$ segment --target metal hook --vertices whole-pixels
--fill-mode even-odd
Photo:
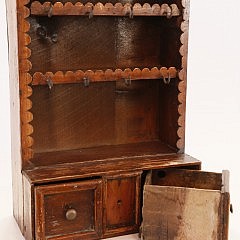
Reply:
[[[51,4],[47,15],[50,19],[51,18],[53,14],[52,15],[53,9],[53,5]]]
[[[166,13],[166,17],[169,19],[172,18],[172,10],[169,8]]]
[[[125,82],[126,87],[127,86],[130,86],[131,84],[131,76],[129,76],[128,80],[126,77]]]
[[[171,78],[170,73],[168,73],[168,78],[167,80],[163,74],[163,82],[166,84],[170,84]]]
[[[47,77],[46,81],[48,86],[50,90],[53,88],[53,82],[51,78],[49,77]]]
[[[93,18],[93,7],[91,6],[89,13],[88,17],[89,15],[89,19]]]
[[[130,7],[129,14],[129,18],[132,19],[133,19],[133,9],[134,8]]]
[[[59,34],[55,33],[50,37],[52,38],[50,38],[53,43],[57,43],[58,39],[58,35]]]
[[[47,31],[46,27],[42,26],[39,26],[36,30],[36,32],[37,36],[38,36],[42,39],[47,39]]]
[[[83,79],[84,87],[88,87],[90,83],[89,78],[88,77],[84,77]]]

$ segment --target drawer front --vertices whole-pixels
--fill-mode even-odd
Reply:
[[[140,172],[122,175],[106,177],[104,181],[104,208],[103,225],[104,237],[115,236],[122,234],[126,234],[132,232],[137,232],[139,227],[139,202],[140,180]]]
[[[64,184],[59,184],[48,186],[40,186],[35,188],[35,196],[36,238],[37,240],[48,239],[97,239],[101,236],[102,202],[102,180],[90,180],[92,181],[87,181]]]

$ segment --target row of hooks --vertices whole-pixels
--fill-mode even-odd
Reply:
[[[49,89],[51,90],[52,89],[54,85],[53,81],[50,76],[46,76],[46,80],[45,78],[46,84],[47,84]],[[82,81],[84,86],[85,87],[89,87],[90,83],[91,82],[89,77],[83,77]],[[167,78],[163,77],[165,76],[162,77],[164,84],[168,85],[169,83],[170,85],[171,79],[170,73],[169,73]],[[129,78],[122,79],[124,80],[126,86],[131,86],[132,82],[132,80],[130,76]]]
[[[133,19],[134,15],[134,11],[132,7],[133,6],[129,6],[128,10],[125,16],[129,16],[130,19]],[[94,14],[94,9],[92,5],[89,9],[87,14],[84,15],[88,15],[89,20],[90,19],[93,18]],[[172,18],[173,15],[171,10],[169,7],[166,12],[164,14],[168,19]],[[47,15],[50,19],[53,15],[53,5],[51,5],[47,14]]]

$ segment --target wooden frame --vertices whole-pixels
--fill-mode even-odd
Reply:
[[[141,0],[134,4],[110,1],[106,3],[92,3],[62,0],[61,1],[7,0],[9,45],[12,130],[12,144],[14,215],[26,240],[41,239],[63,239],[83,237],[87,239],[99,239],[106,236],[115,236],[137,231],[140,221],[141,193],[140,182],[144,180],[147,170],[180,167],[199,170],[202,163],[184,152],[185,138],[185,120],[187,69],[188,30],[189,24],[189,0],[173,0],[169,5],[161,0],[148,3]],[[47,205],[44,201],[44,196],[49,193],[59,193],[62,197],[76,185],[81,189],[94,189],[100,194],[96,198],[98,203],[96,217],[96,233],[74,235],[71,231],[54,237],[46,237],[42,223],[45,219],[43,215]],[[128,226],[119,225],[114,229],[107,229],[107,203],[115,200],[113,196],[107,196],[110,181],[124,183],[129,181],[135,196],[135,221]],[[228,202],[225,202],[223,210],[227,217]],[[224,220],[223,224],[226,230],[228,222]],[[132,205],[133,197],[126,201]],[[227,230],[224,231],[225,240],[227,239]],[[224,197],[229,198],[229,194],[225,193]],[[103,203],[101,193],[105,197]],[[119,193],[121,186],[115,193]]]

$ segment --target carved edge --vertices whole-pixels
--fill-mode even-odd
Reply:
[[[179,79],[180,81],[178,87],[179,92],[178,97],[179,104],[178,109],[179,116],[178,121],[178,129],[177,134],[179,139],[178,140],[176,145],[179,150],[179,152],[184,152],[185,142],[185,122],[186,100],[186,95],[187,73],[187,63],[188,45],[188,41],[189,19],[189,11],[190,7],[189,0],[182,0],[182,5],[184,9],[183,12],[183,22],[181,23],[181,27],[182,33],[180,39],[182,46],[181,46],[179,51],[182,57],[182,68],[179,73]]]
[[[150,4],[146,3],[143,4],[137,3],[133,5],[129,3],[124,4],[120,3],[116,3],[114,6],[112,3],[108,3],[104,4],[99,2],[95,4],[89,2],[85,4],[78,2],[75,4],[68,2],[64,4],[60,2],[53,4],[50,2],[44,2],[43,4],[38,1],[34,1],[31,5],[31,15],[39,15],[52,17],[50,16],[55,15],[85,15],[89,14],[101,16],[101,15],[116,16],[132,16],[130,17],[137,16],[165,16],[170,17],[175,16],[179,16],[180,12],[176,4],[170,4],[172,5],[165,4],[159,5],[161,4],[154,4],[151,6]]]
[[[27,161],[33,157],[33,152],[32,148],[33,142],[33,138],[30,136],[33,132],[33,127],[30,123],[33,119],[33,114],[29,111],[32,107],[32,103],[29,98],[32,94],[32,88],[29,86],[32,81],[32,76],[28,73],[32,66],[31,62],[27,59],[31,56],[31,50],[27,46],[30,44],[31,40],[30,36],[26,33],[30,30],[30,24],[26,19],[30,14],[30,9],[25,6],[31,1],[29,0],[18,0],[18,6],[17,4],[18,12],[18,23],[19,21],[18,29],[19,43],[18,41],[19,53],[19,77],[20,99],[20,103],[21,125],[21,137],[22,153],[22,157],[23,165],[25,165]]]
[[[85,82],[83,81],[87,79],[90,82],[96,82],[124,80],[132,81],[130,80],[151,79],[158,79],[163,78],[166,82],[170,79],[177,77],[178,73],[175,67],[171,67],[169,68],[163,67],[159,69],[155,67],[151,69],[147,68],[142,69],[136,68],[133,71],[129,68],[123,69],[117,69],[114,71],[111,69],[107,69],[106,71],[100,70],[95,71],[89,70],[85,71],[79,70],[74,72],[72,71],[68,71],[65,73],[61,71],[55,72],[57,73],[48,72],[44,74],[40,72],[36,72],[33,77],[32,85],[45,85],[51,82],[52,84],[75,83]]]

